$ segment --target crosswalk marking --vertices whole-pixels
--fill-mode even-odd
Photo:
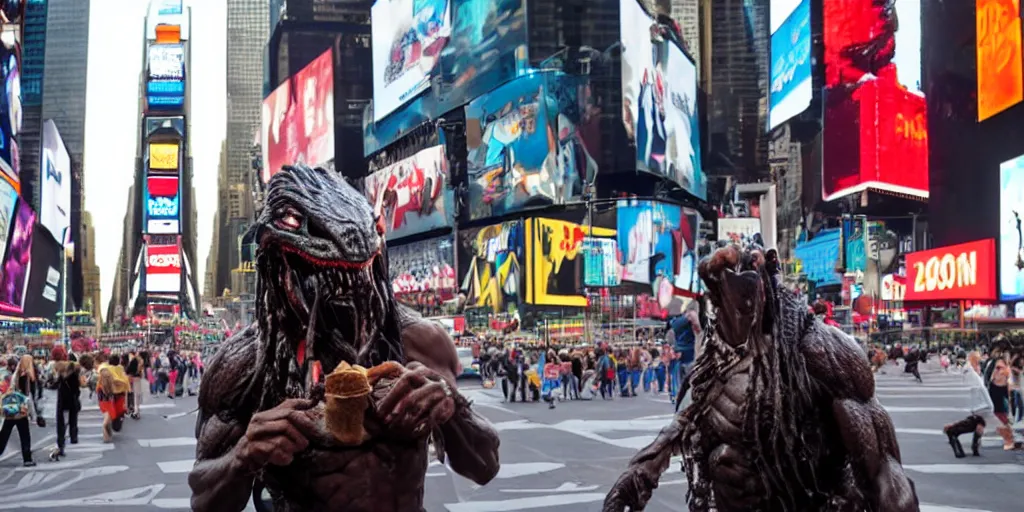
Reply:
[[[150,505],[161,509],[174,509],[191,510],[191,498],[159,498],[151,500]]]
[[[1024,474],[1024,466],[1016,464],[951,464],[934,464],[912,465],[904,465],[904,469],[921,473],[938,474]]]
[[[197,442],[196,438],[192,437],[175,437],[171,438],[145,439],[139,439],[138,442],[140,446],[153,448],[166,447],[189,446],[195,446]]]
[[[495,501],[479,501],[449,504],[444,505],[449,512],[507,512],[536,509],[549,509],[556,506],[599,502],[604,500],[606,493],[583,493],[579,494],[573,494],[551,495]]]
[[[187,473],[191,471],[194,465],[195,461],[194,459],[183,459],[185,460],[180,460],[157,462],[158,466],[163,473],[173,474],[182,473]]]

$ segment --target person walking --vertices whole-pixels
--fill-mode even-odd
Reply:
[[[32,467],[36,465],[32,456],[30,429],[30,421],[34,413],[32,401],[32,383],[35,379],[34,366],[31,356],[25,356],[20,361],[13,357],[8,360],[8,370],[13,369],[0,385],[2,392],[0,396],[0,408],[3,414],[3,424],[0,428],[0,455],[5,450],[12,432],[16,427],[18,431],[24,467]]]
[[[86,384],[82,368],[78,363],[68,361],[67,353],[63,346],[57,344],[51,352],[51,358],[54,362],[54,375],[57,398],[56,411],[57,449],[49,455],[52,460],[57,460],[65,455],[66,440],[70,437],[70,444],[78,444],[78,414],[81,410],[80,391]],[[91,356],[88,361],[91,367]]]
[[[144,364],[141,356],[133,351],[129,354],[128,364],[124,367],[130,382],[131,390],[129,394],[127,406],[131,417],[136,420],[141,419],[141,405],[143,401]]]

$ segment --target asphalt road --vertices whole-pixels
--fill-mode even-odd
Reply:
[[[483,390],[469,381],[462,387],[482,413],[500,430],[502,467],[497,479],[483,488],[455,475],[436,462],[427,471],[426,510],[433,512],[493,512],[527,510],[599,511],[600,502],[634,451],[647,444],[670,417],[671,406],[664,397],[649,396],[611,401],[568,402],[551,411],[543,404],[504,404],[497,390]],[[194,458],[195,398],[172,400],[149,399],[139,422],[129,420],[112,445],[102,443],[99,413],[88,403],[81,419],[81,443],[68,446],[68,457],[57,463],[46,460],[54,441],[53,418],[47,428],[31,427],[37,468],[22,468],[15,433],[0,459],[0,509],[82,510],[115,506],[116,510],[187,510],[190,492],[185,480]],[[981,457],[956,460],[940,431],[942,424],[963,417],[967,393],[957,378],[926,367],[923,384],[915,383],[891,366],[887,375],[878,376],[878,396],[895,420],[905,466],[915,481],[925,512],[1020,511],[1020,484],[1024,470],[1024,454],[1003,452],[998,438],[987,438]],[[685,476],[674,463],[660,484],[648,511],[684,511]]]

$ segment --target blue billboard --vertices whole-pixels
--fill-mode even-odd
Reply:
[[[674,281],[675,265],[675,232],[679,231],[682,210],[679,206],[646,200],[619,200],[616,207],[617,219],[617,240],[622,268],[622,280],[642,284],[654,284],[659,276]]]
[[[813,95],[811,75],[812,68],[811,57],[810,0],[802,0],[794,7],[792,1],[784,2],[772,2],[770,14],[772,30],[770,42],[771,50],[771,79],[769,105],[769,129],[772,129],[802,112],[809,107]]]
[[[525,0],[451,0],[448,7],[451,12],[451,36],[440,52],[429,80],[438,82],[439,88],[428,88],[419,96],[403,98],[404,105],[396,108],[385,117],[374,114],[374,105],[370,105],[364,113],[364,155],[368,156],[384,148],[415,127],[431,119],[435,119],[510,80],[527,66],[527,32]]]
[[[809,241],[798,243],[795,248],[794,252],[802,267],[802,273],[806,274],[808,282],[813,282],[817,286],[841,285],[841,277],[836,268],[840,254],[841,227],[821,231]]]

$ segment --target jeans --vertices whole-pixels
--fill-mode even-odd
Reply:
[[[69,431],[69,436],[72,444],[78,443],[78,404],[73,404],[69,407],[63,407],[61,403],[58,407],[56,422],[57,434],[57,445],[60,450],[63,450],[65,446],[65,434]],[[65,421],[65,412],[68,418]]]
[[[1011,411],[1013,411],[1014,422],[1020,422],[1024,417],[1024,394],[1022,394],[1021,390],[1012,390],[1010,398]]]
[[[613,379],[606,378],[602,377],[601,380],[600,391],[602,398],[612,398],[614,395],[614,390]]]
[[[2,454],[7,445],[13,429],[17,427],[24,462],[28,462],[32,460],[32,454],[30,432],[29,421],[28,416],[17,420],[8,419],[4,419],[2,427],[0,427],[0,454]]]
[[[657,392],[659,393],[664,392],[665,388],[666,378],[666,369],[664,364],[659,364],[654,370],[655,376],[657,383]]]
[[[654,381],[654,371],[652,367],[648,367],[644,369],[642,378],[643,384],[643,388],[644,392],[650,392],[651,388]]]
[[[641,374],[641,370],[636,369],[634,370],[630,370],[629,374],[630,382],[630,389],[633,396],[636,396],[638,388],[640,387]]]
[[[620,391],[621,396],[626,397],[629,393],[629,374],[628,370],[623,367],[617,370],[617,374],[619,383]]]
[[[680,364],[679,360],[672,360],[669,364],[668,372],[669,374],[669,391],[670,399],[674,400],[679,390],[680,370]]]

